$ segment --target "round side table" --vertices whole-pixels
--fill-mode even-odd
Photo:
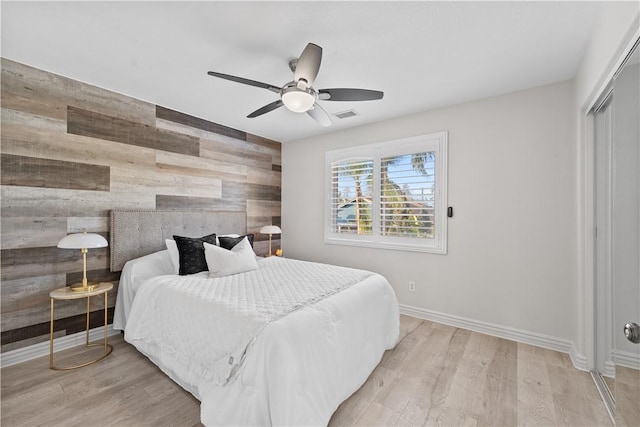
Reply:
[[[68,287],[56,289],[50,292],[50,369],[57,370],[71,370],[89,365],[103,359],[109,355],[113,350],[112,346],[107,343],[108,330],[107,317],[107,304],[108,292],[113,289],[113,283],[101,283],[96,287],[89,291],[73,291]],[[54,301],[59,300],[73,300],[83,298],[87,298],[86,321],[86,337],[85,348],[103,346],[104,348],[104,354],[99,357],[78,365],[66,367],[58,367],[54,366],[53,338],[54,336]],[[89,326],[90,304],[90,297],[104,295],[104,343],[89,344]]]

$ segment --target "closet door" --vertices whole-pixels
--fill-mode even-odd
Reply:
[[[613,393],[615,389],[615,364],[613,360],[613,330],[613,297],[611,264],[612,250],[611,246],[612,234],[612,210],[611,189],[612,183],[611,132],[611,102],[613,98],[608,91],[607,97],[594,113],[595,134],[595,166],[596,186],[595,198],[596,206],[595,213],[596,225],[595,256],[596,260],[595,277],[595,344],[594,379],[610,412],[614,413]]]
[[[637,426],[640,419],[640,325],[640,252],[640,66],[639,61],[640,51],[637,47],[615,79],[612,109],[612,140],[613,174],[612,196],[613,208],[612,264],[614,315],[614,344],[616,426]]]

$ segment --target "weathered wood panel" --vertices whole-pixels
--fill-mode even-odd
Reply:
[[[214,161],[210,159],[202,158],[196,158],[173,153],[158,151],[156,154],[156,165],[161,172],[168,173],[218,178],[224,181],[245,182],[248,180],[248,167],[232,163]]]
[[[235,199],[231,199],[180,196],[160,194],[156,196],[156,209],[161,210],[185,210],[185,206],[192,210],[207,211],[223,211],[246,212],[247,200]]]
[[[150,192],[146,193],[135,190],[117,192],[113,191],[107,192],[29,187],[18,187],[1,185],[0,192],[3,203],[0,209],[3,217],[37,216],[42,217],[49,215],[53,217],[94,216],[108,217],[110,209],[153,209],[155,205],[155,194]]]
[[[11,133],[19,138],[24,131],[52,133],[66,134],[66,117],[61,119],[53,118],[30,112],[10,109],[4,105],[0,116],[2,120],[3,132],[3,142],[10,134],[5,127],[12,126],[18,130]]]
[[[278,165],[271,165],[274,167],[278,167],[278,170],[269,170],[258,168],[252,168],[248,169],[246,182],[253,184],[263,184],[269,186],[281,188],[281,177],[282,175]]]
[[[31,277],[26,279],[4,280],[0,288],[1,292],[1,301],[2,321],[12,318],[15,319],[15,316],[7,316],[7,314],[18,311],[42,306],[48,299],[49,292],[60,287],[64,284],[66,279],[64,273],[52,275],[35,277]],[[2,330],[6,329],[3,326]]]
[[[0,277],[3,281],[9,279],[27,278],[64,273],[82,270],[82,258],[80,250],[62,249],[55,247],[35,247],[31,248],[4,249],[0,252],[1,258],[0,264],[1,268]],[[87,270],[108,268],[108,248],[103,248],[90,249],[87,255]]]
[[[63,237],[67,235],[67,219],[59,217],[54,218],[48,217],[8,217],[2,219],[1,226],[2,241],[0,241],[0,249],[17,248],[23,248],[43,246],[55,246]]]
[[[67,217],[67,233],[90,232],[105,232],[109,230],[109,221],[108,217]]]
[[[153,171],[128,168],[118,168],[114,167],[112,170],[111,187],[116,192],[129,193],[134,193],[138,192],[142,198],[150,192],[158,194],[191,196],[194,197],[203,197],[220,198],[222,191],[222,183],[221,179],[167,173],[157,170]]]
[[[259,234],[260,227],[269,223],[280,224],[281,148],[279,143],[188,115],[7,60],[2,58],[0,152],[2,157],[0,263],[2,352],[48,339],[49,291],[81,280],[82,261],[79,251],[58,249],[57,242],[67,233],[87,231],[109,235],[109,210],[114,209],[155,209],[240,211],[247,213],[247,229],[256,234],[255,252],[266,255],[269,237]],[[56,306],[57,337],[83,329],[84,305],[81,300]],[[88,280],[117,282],[120,277],[109,272],[109,252],[107,248],[88,251]],[[113,291],[108,306],[113,307],[116,295]],[[280,240],[273,238],[273,249]]]
[[[263,146],[271,149],[275,152],[280,153],[281,151],[281,143],[279,142],[251,134],[247,134],[246,141]]]
[[[216,140],[204,139],[200,139],[200,156],[206,158],[219,161],[232,163],[271,170],[272,166],[272,156],[267,153],[262,153],[247,149],[239,149],[228,143]]]
[[[2,152],[9,154],[86,163],[95,165],[144,168],[153,167],[155,163],[154,158],[156,151],[148,148],[128,145],[125,149],[117,149],[117,145],[110,141],[70,134],[66,133],[66,122],[56,121],[32,114],[10,110],[2,109]]]
[[[182,124],[187,126],[204,130],[214,133],[231,137],[237,139],[246,141],[247,135],[245,132],[231,128],[212,122],[163,107],[157,105],[156,110],[156,117],[162,119]]]
[[[69,106],[67,112],[67,133],[79,135],[132,145],[197,156],[199,151],[197,138],[181,135],[158,129],[153,126],[134,122],[106,115]]]
[[[281,153],[281,143],[276,142],[268,139],[249,134],[247,137],[247,141],[252,142],[259,145],[270,149],[273,156],[272,160],[275,165],[281,166],[282,162]]]
[[[247,214],[249,217],[260,216],[271,216],[269,217],[279,216],[281,211],[281,205],[280,201],[274,201],[252,200],[247,200]]]
[[[2,334],[11,336],[10,331],[22,330],[18,333],[20,341],[41,335],[42,331],[39,326],[32,328],[33,326],[48,323],[50,318],[50,314],[49,310],[41,310],[39,307],[43,305],[49,308],[50,304],[49,292],[38,294],[34,298],[39,304],[30,307],[26,307],[12,312],[6,319],[2,318]],[[55,311],[55,319],[63,319],[77,315],[84,316],[86,313],[86,299],[80,299],[76,300],[61,300],[56,302]],[[97,298],[92,297],[90,303],[90,311],[103,308],[103,296]],[[115,286],[113,291],[108,294],[108,306],[114,307],[117,293]],[[85,329],[79,325],[76,331]],[[62,287],[58,285],[54,289]]]
[[[110,181],[110,171],[108,167],[56,160],[38,158],[8,154],[1,154],[0,182],[4,185],[55,188],[64,188],[80,190],[109,191]]]
[[[222,199],[234,199],[238,198],[243,199],[279,201],[281,200],[281,191],[280,187],[259,184],[245,183],[240,183],[227,181],[222,184]]]
[[[281,164],[281,150],[274,148],[268,144],[264,145],[249,143],[246,141],[211,132],[205,130],[187,126],[179,123],[161,119],[157,119],[156,124],[157,128],[185,135],[196,137],[202,140],[211,140],[223,144],[233,151],[265,154],[271,156],[272,163]]]

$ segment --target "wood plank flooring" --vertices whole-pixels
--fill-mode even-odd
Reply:
[[[589,374],[573,368],[567,355],[556,352],[414,318],[401,316],[401,340],[394,349],[386,352],[381,362],[363,386],[338,408],[330,422],[330,426],[353,425],[379,425],[516,426],[612,426],[608,415]],[[48,356],[2,369],[1,426],[192,426],[199,425],[199,402],[164,375],[154,365],[119,336],[110,338],[115,351],[103,361],[75,371],[61,372],[48,370]],[[56,353],[56,364],[74,363],[76,349]]]

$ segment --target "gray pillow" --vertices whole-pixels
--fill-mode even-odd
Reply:
[[[253,248],[254,234],[248,234],[237,237],[219,236],[218,239],[220,246],[225,249],[231,250],[233,247],[244,239],[246,236],[252,248]],[[211,242],[206,242],[209,243]]]

